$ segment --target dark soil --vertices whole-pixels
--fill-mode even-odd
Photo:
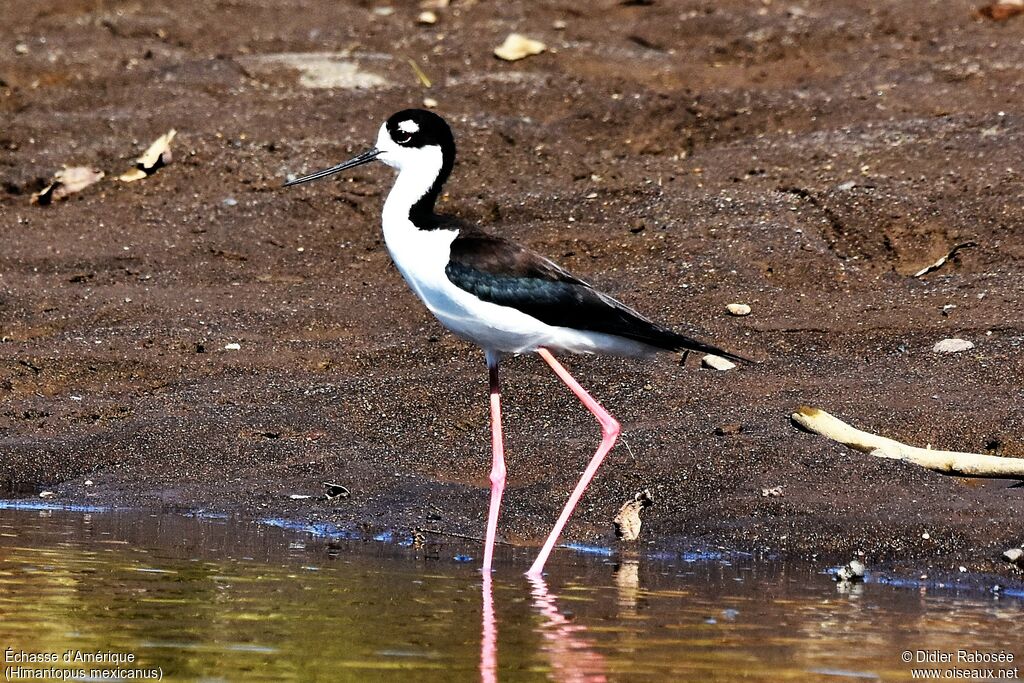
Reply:
[[[611,520],[620,504],[645,487],[654,493],[640,541],[667,550],[704,545],[842,559],[857,551],[890,568],[1001,571],[1000,551],[1024,541],[1024,490],[1002,480],[964,480],[857,453],[791,426],[789,415],[800,404],[818,406],[861,427],[914,444],[1024,457],[1024,157],[1024,17],[997,22],[976,17],[971,2],[668,2],[453,2],[432,26],[416,25],[417,5],[399,1],[385,17],[370,3],[329,0],[181,2],[1,0],[0,5],[0,334],[0,477],[15,495],[55,489],[58,501],[221,510],[408,530],[418,526],[478,536],[486,513],[490,459],[483,354],[445,332],[408,290],[383,247],[378,221],[391,170],[365,166],[337,180],[283,190],[284,177],[338,163],[372,144],[381,120],[431,97],[455,128],[460,156],[442,208],[527,244],[661,321],[764,362],[722,374],[666,358],[654,363],[578,357],[565,362],[623,424],[626,444],[614,450],[566,531],[568,540],[613,544]],[[503,366],[510,479],[500,533],[516,546],[539,543],[600,437],[596,423],[536,357],[523,357]],[[368,90],[304,88],[294,68],[268,69],[258,55],[343,51],[391,85]],[[102,183],[45,208],[29,199],[61,165],[95,165],[109,174]],[[131,185],[114,180],[154,138],[177,128],[172,164]],[[512,30],[546,41],[549,51],[512,64],[491,54]],[[348,501],[290,500],[289,494],[319,494],[324,480],[346,485]],[[935,355],[931,345],[947,336],[970,339],[977,347],[957,355]],[[965,241],[975,241],[938,270],[917,279],[912,274]],[[738,319],[724,313],[728,302],[749,302],[754,314]],[[418,81],[409,58],[434,82],[428,90]],[[715,428],[737,422],[743,431],[719,436]]]

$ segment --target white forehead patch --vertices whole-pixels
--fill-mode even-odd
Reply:
[[[403,120],[398,124],[398,128],[402,131],[411,134],[413,134],[419,131],[419,127],[417,123],[411,119],[409,120]]]

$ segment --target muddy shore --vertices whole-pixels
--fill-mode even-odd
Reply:
[[[857,453],[794,428],[787,417],[800,403],[820,407],[863,428],[916,445],[1024,457],[1024,66],[1024,16],[1000,22],[977,18],[969,2],[601,2],[583,13],[572,3],[451,2],[433,25],[418,25],[415,3],[326,2],[1,2],[0,10],[0,229],[0,478],[12,497],[53,490],[58,501],[226,511],[402,530],[423,527],[478,536],[486,513],[489,458],[483,354],[444,331],[406,288],[383,248],[378,213],[392,176],[386,167],[363,167],[336,181],[283,190],[283,178],[335,164],[368,147],[388,114],[431,98],[455,129],[460,156],[441,207],[536,249],[659,320],[761,360],[758,366],[721,373],[679,363],[570,358],[565,363],[623,424],[626,443],[612,453],[566,532],[569,540],[614,546],[611,519],[622,502],[645,487],[655,494],[639,543],[657,550],[713,546],[837,560],[862,551],[870,563],[916,571],[967,568],[1016,577],[998,554],[1024,542],[1024,490],[1007,481],[952,478]],[[515,546],[539,544],[598,440],[597,425],[537,358],[517,358],[504,365],[509,486],[499,533]],[[29,198],[62,164],[97,166],[106,180],[48,208],[32,205]],[[176,128],[173,163],[135,184],[114,180],[155,137]],[[513,64],[496,60],[491,51],[513,30],[543,40],[548,51]],[[290,494],[321,494],[323,481],[339,482],[353,493],[346,501],[292,500]],[[356,89],[316,87],[339,71],[373,76]],[[971,340],[971,351],[940,356],[931,347],[948,336]],[[912,275],[963,242],[974,242],[933,273]],[[749,303],[753,315],[737,318],[724,312],[730,302]],[[743,430],[719,437],[715,429],[732,423]]]

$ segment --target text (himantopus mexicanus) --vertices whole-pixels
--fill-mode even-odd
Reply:
[[[498,364],[503,354],[537,352],[601,424],[602,440],[527,575],[539,576],[573,509],[620,433],[620,425],[558,362],[551,352],[592,353],[643,357],[659,352],[698,351],[743,360],[711,345],[660,326],[542,256],[522,246],[434,213],[435,201],[452,170],[456,153],[453,134],[443,118],[427,110],[409,109],[394,114],[381,126],[375,147],[346,162],[285,183],[290,186],[325,177],[378,159],[398,170],[398,177],[384,204],[382,219],[384,239],[391,257],[409,285],[440,322],[458,336],[483,348],[489,370],[493,462],[490,476],[491,492],[482,570],[487,574],[491,567],[500,504],[506,478],[501,423]]]

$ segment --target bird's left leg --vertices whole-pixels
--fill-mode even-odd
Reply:
[[[547,349],[541,348],[536,351],[597,419],[601,425],[602,439],[598,449],[588,465],[536,559],[527,573],[529,577],[539,577],[543,570],[544,565],[577,503],[605,457],[614,445],[621,430],[620,424],[584,389],[554,357]]]
[[[491,492],[482,571],[488,576],[491,569],[497,524],[502,496],[506,478],[506,468],[504,458],[501,419],[499,372],[500,353],[486,350],[486,359],[489,372],[492,449],[492,469],[490,474]]]

